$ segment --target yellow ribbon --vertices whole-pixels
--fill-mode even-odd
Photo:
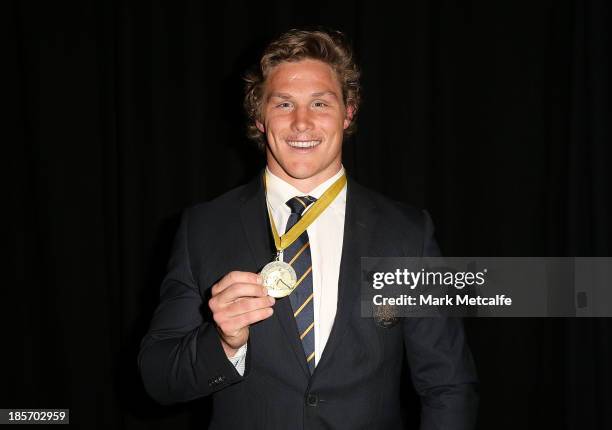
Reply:
[[[281,236],[279,236],[272,216],[268,207],[269,219],[276,249],[279,253],[290,246],[294,242],[298,239],[301,235],[332,202],[338,195],[347,182],[345,174],[344,174],[334,182],[301,218],[291,229]],[[266,175],[264,171],[264,187],[266,190]]]

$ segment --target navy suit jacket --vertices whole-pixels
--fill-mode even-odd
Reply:
[[[160,303],[142,343],[138,359],[141,375],[147,392],[160,404],[184,402],[205,396],[214,397],[210,429],[283,429],[403,429],[400,393],[402,366],[408,365],[412,383],[421,400],[420,429],[473,429],[478,401],[476,372],[460,320],[448,318],[404,318],[391,327],[384,327],[371,318],[361,318],[360,299],[361,257],[436,256],[439,252],[433,234],[433,226],[427,213],[392,201],[359,185],[349,177],[347,185],[347,201],[336,317],[327,343],[313,374],[309,373],[289,299],[277,299],[272,317],[250,327],[245,373],[242,377],[226,357],[207,305],[211,286],[231,270],[257,272],[272,259],[274,253],[261,175],[248,184],[231,191],[212,201],[185,210],[176,236],[167,276],[161,285]]]

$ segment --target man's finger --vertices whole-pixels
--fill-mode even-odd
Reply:
[[[227,274],[213,286],[211,292],[213,296],[218,294],[223,291],[228,287],[233,284],[238,283],[242,283],[261,284],[263,279],[257,274],[252,272],[232,271]]]
[[[273,307],[267,307],[265,308],[259,309],[246,313],[240,315],[231,319],[226,325],[228,332],[237,331],[243,328],[251,325],[255,323],[268,318],[273,314]]]
[[[228,305],[225,309],[226,315],[230,317],[234,317],[260,309],[271,307],[275,303],[275,299],[271,297],[267,296],[266,297],[252,298],[244,298],[240,300],[234,302]]]
[[[241,283],[239,284],[234,284],[227,288],[217,296],[220,304],[225,305],[233,302],[242,297],[248,298],[255,297],[262,297],[268,295],[267,289],[259,284],[245,284]]]

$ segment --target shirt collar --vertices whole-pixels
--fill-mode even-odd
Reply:
[[[289,210],[288,206],[286,206],[286,202],[293,197],[306,195],[305,194],[293,186],[272,173],[267,166],[266,169],[266,195],[269,206],[275,212],[280,208]],[[319,199],[326,190],[330,186],[346,172],[343,166],[336,174],[313,189],[308,195]]]

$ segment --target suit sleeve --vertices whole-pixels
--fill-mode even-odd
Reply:
[[[222,389],[243,379],[224,353],[217,330],[207,311],[208,307],[192,274],[189,251],[189,209],[183,213],[179,229],[175,238],[171,257],[168,266],[168,272],[160,287],[160,302],[154,314],[148,331],[141,343],[138,359],[139,370],[146,390],[151,397],[161,404],[169,404],[188,401]],[[246,377],[249,362],[247,357]]]
[[[404,322],[404,341],[414,386],[421,399],[421,430],[466,430],[475,428],[478,403],[477,376],[472,356],[467,345],[461,319],[444,317],[433,317],[431,318],[406,318]],[[439,256],[440,252],[433,235],[433,224],[428,214],[424,211],[424,231],[423,256]]]

